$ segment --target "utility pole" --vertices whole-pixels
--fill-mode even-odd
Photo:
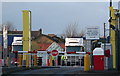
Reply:
[[[105,43],[106,43],[105,31],[105,22],[104,24],[104,55],[105,53],[106,47],[105,49],[106,45]]]
[[[1,43],[2,47],[2,60],[3,58],[3,25],[1,25],[2,27],[2,45]]]

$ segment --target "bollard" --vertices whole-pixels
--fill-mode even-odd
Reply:
[[[50,54],[50,66],[52,66],[52,56]]]
[[[19,54],[19,67],[22,67],[22,54]]]
[[[90,58],[88,54],[87,53],[84,57],[84,71],[89,71],[90,69]]]
[[[9,57],[7,57],[7,68],[9,65]]]
[[[29,65],[29,55],[26,55],[26,67],[30,66]]]
[[[17,53],[15,53],[15,63],[16,61],[15,65],[17,66]]]
[[[49,66],[49,59],[47,59],[47,66]]]
[[[37,66],[37,55],[34,55],[34,66]]]

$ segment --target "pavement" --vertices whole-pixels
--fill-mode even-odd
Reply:
[[[16,67],[14,67],[14,71],[9,72],[5,73],[3,73],[3,76],[22,76],[20,75],[24,76],[37,75],[39,76],[40,75],[55,76],[57,75],[58,76],[70,75],[71,76],[120,76],[120,71],[114,70],[109,70],[99,71],[95,71],[91,70],[86,72],[84,71],[84,67],[74,66],[57,66],[59,67],[51,66],[47,67],[49,66],[43,66],[41,67],[33,67],[29,68],[21,67],[23,68]],[[15,68],[17,69],[15,72]],[[8,70],[10,70],[9,68]],[[20,70],[21,69],[23,70]]]

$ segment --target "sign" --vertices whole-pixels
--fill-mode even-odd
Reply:
[[[100,34],[99,27],[89,27],[91,28],[87,28],[86,33],[86,39],[90,40],[99,39],[99,34],[100,36],[99,32]]]
[[[54,42],[47,48],[47,51],[50,51],[55,50],[60,51],[64,50],[64,49],[60,47],[58,43]]]
[[[4,48],[7,48],[7,43],[8,45],[7,38],[7,28],[6,25],[3,31],[3,35],[4,43]]]
[[[52,50],[51,54],[52,52],[52,56],[57,56],[58,55],[58,51],[56,50]]]

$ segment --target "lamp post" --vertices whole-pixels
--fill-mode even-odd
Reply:
[[[104,55],[105,53],[105,48],[106,50],[105,45],[106,41],[105,36],[105,22],[104,25]]]

